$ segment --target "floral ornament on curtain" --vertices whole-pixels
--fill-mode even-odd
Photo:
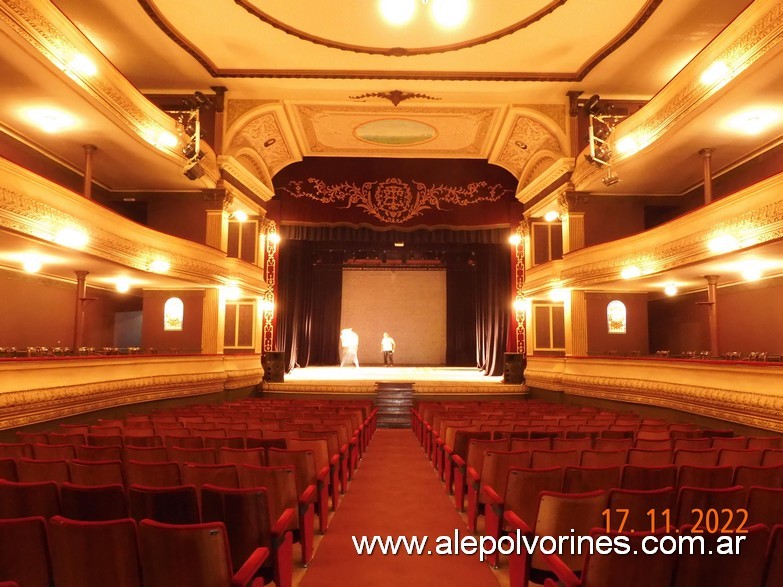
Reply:
[[[452,205],[465,206],[483,201],[495,202],[501,199],[509,191],[500,184],[490,186],[484,181],[470,183],[466,187],[446,186],[429,186],[417,181],[406,182],[398,178],[388,178],[383,181],[366,182],[360,185],[348,182],[330,185],[316,178],[308,178],[307,183],[312,186],[312,191],[308,191],[303,185],[303,181],[290,181],[288,186],[280,189],[298,198],[307,197],[325,204],[336,203],[345,203],[345,209],[355,205],[381,221],[394,224],[401,224],[429,209],[445,210],[444,205]]]

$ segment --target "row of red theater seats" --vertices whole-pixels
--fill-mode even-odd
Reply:
[[[527,507],[512,508],[507,504],[489,504],[484,534],[500,539],[502,527],[514,535],[518,532],[530,541],[536,536],[616,536],[621,526],[627,538],[639,550],[628,555],[642,554],[637,534],[650,533],[655,527],[659,540],[669,534],[676,545],[680,536],[697,537],[705,543],[704,553],[690,556],[686,542],[685,552],[678,556],[669,552],[668,558],[643,555],[636,560],[637,570],[645,569],[646,575],[624,575],[620,582],[600,582],[600,570],[593,578],[599,585],[639,585],[684,587],[692,585],[770,587],[781,584],[781,546],[770,540],[770,529],[780,518],[780,490],[753,489],[747,493],[740,488],[702,489],[685,487],[676,492],[671,489],[646,492],[602,491],[572,495],[546,490],[540,491]],[[511,553],[508,559],[510,586],[527,587],[529,579],[540,584],[550,569],[555,569],[559,577],[571,579],[581,572],[583,581],[592,574],[588,562],[590,548],[570,552],[566,547],[562,554],[547,557],[538,552],[528,555],[525,551]],[[489,564],[498,565],[497,553],[489,556]],[[604,559],[595,566],[609,565],[618,561]],[[731,555],[726,554],[726,543],[731,547]],[[577,580],[567,585],[583,584]],[[770,566],[775,566],[777,570],[770,573]],[[717,549],[720,539],[722,555]],[[557,585],[550,580],[546,585]]]
[[[291,533],[256,523],[254,529],[270,532],[270,546],[258,547],[252,542],[242,540],[242,528],[236,528],[236,522],[212,521],[205,523],[181,525],[160,523],[147,519],[137,522],[129,518],[103,522],[82,522],[56,516],[47,521],[39,517],[0,521],[0,540],[7,544],[0,554],[0,568],[21,587],[171,587],[177,585],[196,587],[243,585],[261,586],[272,580],[281,587],[292,586]],[[233,508],[241,514],[259,514],[264,508],[264,494],[262,490],[250,490],[242,497],[246,508]],[[235,513],[217,497],[209,507],[217,518],[227,518]]]

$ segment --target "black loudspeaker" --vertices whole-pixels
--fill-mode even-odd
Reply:
[[[264,371],[264,375],[263,377],[265,382],[280,383],[284,382],[285,366],[285,353],[281,351],[275,351],[273,352],[267,352],[263,354],[261,360]]]
[[[524,372],[526,365],[526,360],[523,353],[504,353],[504,371],[503,382],[507,384],[524,384]]]

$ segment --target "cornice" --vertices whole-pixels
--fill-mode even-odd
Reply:
[[[84,252],[138,270],[147,271],[151,261],[160,258],[168,260],[171,266],[167,275],[191,281],[203,286],[217,286],[236,281],[248,293],[262,295],[267,289],[262,269],[236,259],[226,257],[225,253],[211,247],[161,233],[139,225],[120,216],[103,207],[10,162],[0,159],[0,227],[9,230],[51,242],[58,231],[65,227],[78,227],[89,234],[90,240]]]
[[[516,195],[517,200],[527,205],[532,199],[539,195],[550,186],[559,179],[573,171],[575,162],[574,158],[561,158],[549,166],[544,172],[540,174],[525,186],[521,186]],[[560,184],[551,194],[555,195],[566,189],[570,188],[570,184],[564,185]]]
[[[78,28],[59,11],[53,3],[41,0],[0,0],[0,20],[16,32],[19,38],[48,61],[111,117],[142,140],[156,147],[160,153],[184,166],[186,159],[177,145],[167,146],[161,143],[161,133],[169,133],[175,137],[179,134],[176,122],[144,97],[84,35]],[[97,65],[98,73],[92,77],[79,72],[69,66],[71,60],[78,55],[84,55]]]

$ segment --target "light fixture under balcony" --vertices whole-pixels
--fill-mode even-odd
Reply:
[[[149,263],[148,269],[152,272],[157,273],[165,273],[169,271],[170,267],[170,263],[164,259],[155,259]]]
[[[75,249],[84,249],[87,245],[89,241],[89,236],[83,231],[79,229],[71,227],[67,227],[58,231],[54,237],[54,242],[60,245]]]
[[[635,278],[640,277],[642,273],[640,268],[635,265],[631,265],[622,269],[621,274],[621,278],[626,280]]]

